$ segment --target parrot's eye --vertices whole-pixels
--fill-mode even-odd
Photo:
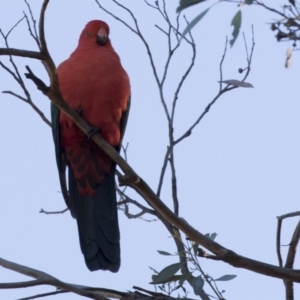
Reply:
[[[86,33],[87,38],[88,37],[90,36],[90,32],[88,30]]]

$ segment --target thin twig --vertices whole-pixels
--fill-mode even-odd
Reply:
[[[277,229],[276,238],[276,249],[278,260],[279,266],[282,267],[283,267],[283,262],[281,252],[281,236],[282,220],[280,219],[278,219]]]
[[[70,209],[66,208],[60,211],[45,211],[42,207],[41,210],[40,209],[39,213],[43,213],[48,215],[51,214],[62,214],[69,210]]]
[[[99,294],[91,291],[88,291],[78,286],[71,284],[66,283],[61,281],[50,275],[44,272],[18,264],[0,258],[0,266],[22,274],[28,276],[32,277],[38,280],[42,280],[48,284],[49,285],[54,286],[63,290],[67,290],[82,296],[94,299],[101,300],[106,300],[108,299]]]
[[[0,49],[0,55],[9,55],[9,60],[12,66],[13,70],[0,61],[0,66],[11,75],[14,79],[20,86],[25,94],[26,98],[11,91],[5,91],[3,92],[14,96],[30,105],[33,109],[41,118],[47,125],[51,127],[51,123],[46,117],[42,111],[34,104],[23,80],[21,76],[18,68],[14,61],[13,56],[22,56],[34,58],[39,59],[44,59],[44,57],[41,53],[16,49],[9,48],[8,38],[13,29],[15,29],[18,24],[24,19],[24,17],[16,23],[9,31],[7,34],[4,34],[0,28],[0,33],[4,40],[7,49]]]
[[[219,92],[213,99],[206,107],[204,110],[192,125],[188,128],[184,134],[180,136],[177,140],[174,141],[174,144],[180,143],[181,141],[191,135],[193,130],[200,122],[203,118],[209,111],[212,106],[221,96],[222,95],[227,92],[237,88],[236,86],[231,86],[227,85],[227,86],[219,91]],[[247,78],[250,72],[251,68],[250,68],[252,61],[254,50],[255,43],[254,38],[254,34],[253,25],[252,27],[252,45],[251,49],[250,56],[247,55],[247,70],[242,81],[244,82]],[[224,59],[222,56],[222,58],[221,63]],[[246,43],[245,46],[246,48]]]
[[[33,28],[34,32],[32,31],[29,20],[25,12],[24,11],[24,15],[26,16],[27,23],[28,25],[28,29],[29,31],[31,36],[32,36],[36,43],[39,49],[41,50],[41,46],[39,38],[37,31],[36,21],[32,12],[31,7],[27,1],[28,0],[24,0],[25,4],[26,2],[27,8],[28,8],[32,23],[33,23]]]
[[[40,298],[44,298],[50,296],[52,296],[64,293],[70,293],[70,291],[62,290],[57,290],[55,291],[46,293],[38,294],[30,296],[24,298],[20,298],[16,300],[30,300]]]
[[[148,208],[141,204],[137,201],[131,198],[118,188],[117,187],[117,192],[121,198],[122,200],[117,202],[117,205],[120,206],[124,205],[125,209],[125,212],[128,218],[139,218],[143,215],[145,214],[149,214],[153,215],[157,217],[157,214],[155,210]],[[137,207],[142,211],[134,215],[129,213],[128,204],[131,204]]]
[[[295,229],[290,243],[285,265],[285,268],[288,268],[293,269],[294,263],[300,236],[300,221],[299,221]],[[291,281],[285,281],[286,295],[286,299],[292,300],[294,299],[294,295],[293,282]]]
[[[167,147],[167,149],[165,155],[164,160],[161,171],[158,185],[157,192],[157,197],[160,197],[161,191],[163,184],[165,172],[168,164],[168,160],[170,152],[170,147]]]
[[[226,35],[225,45],[223,54],[222,58],[220,62],[220,66],[219,70],[220,74],[220,84],[219,93],[222,89],[223,75],[223,62],[224,62],[227,51],[228,42],[228,38]]]

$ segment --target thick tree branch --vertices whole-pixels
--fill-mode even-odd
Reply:
[[[5,283],[0,283],[0,289],[7,289],[24,288],[36,286],[43,285],[47,285],[49,284],[49,280],[39,279],[38,280],[34,280],[21,282]]]
[[[31,268],[11,262],[0,258],[0,265],[5,268],[22,274],[28,276],[32,277],[38,280],[42,280],[45,284],[54,286],[63,290],[67,290],[82,296],[87,297],[93,299],[102,300],[106,300],[108,299],[104,297],[97,293],[95,293],[91,291],[87,291],[77,286],[63,282],[48,274],[44,272]]]
[[[60,293],[72,292],[81,296],[86,297],[91,299],[102,300],[108,300],[108,298],[118,299],[125,300],[174,300],[175,298],[170,297],[164,294],[151,292],[137,287],[133,288],[139,291],[129,292],[122,292],[115,290],[93,287],[72,284],[63,282],[52,276],[44,272],[11,262],[0,258],[0,266],[17,272],[30,277],[36,278],[36,280],[28,281],[24,282],[6,283],[0,283],[0,289],[4,289],[25,288],[42,285],[49,285],[59,289],[58,291],[51,292],[28,297],[22,299],[33,299],[53,295]],[[144,293],[139,292],[143,291]]]
[[[297,248],[299,242],[300,234],[300,222],[298,222],[291,240],[289,244],[289,248],[286,260],[285,267],[285,268],[289,268],[292,269],[294,264]],[[276,239],[276,250],[279,262],[279,266],[282,268],[283,264],[281,253],[281,235],[282,221],[287,218],[298,216],[300,215],[300,214],[299,210],[298,212],[289,213],[278,217],[278,221]],[[292,281],[284,280],[284,284],[286,293],[286,299],[291,300],[295,299],[294,298],[294,292],[293,283]]]

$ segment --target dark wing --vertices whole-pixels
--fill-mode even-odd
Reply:
[[[120,122],[120,132],[121,138],[120,145],[122,144],[122,140],[124,135],[127,123],[130,109],[131,101],[131,97],[130,95],[127,103],[127,109],[123,112]]]
[[[55,153],[57,166],[59,174],[59,177],[61,188],[62,193],[67,206],[70,208],[69,205],[70,202],[68,192],[66,180],[66,172],[67,163],[64,151],[61,147],[60,144],[60,139],[59,118],[60,112],[59,108],[52,103],[51,104],[51,110],[52,130],[53,138],[55,146]]]

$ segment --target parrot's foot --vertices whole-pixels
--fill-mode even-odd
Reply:
[[[95,126],[92,126],[89,130],[87,134],[88,138],[88,140],[91,139],[94,134],[101,134],[101,129],[100,131],[99,127]]]

